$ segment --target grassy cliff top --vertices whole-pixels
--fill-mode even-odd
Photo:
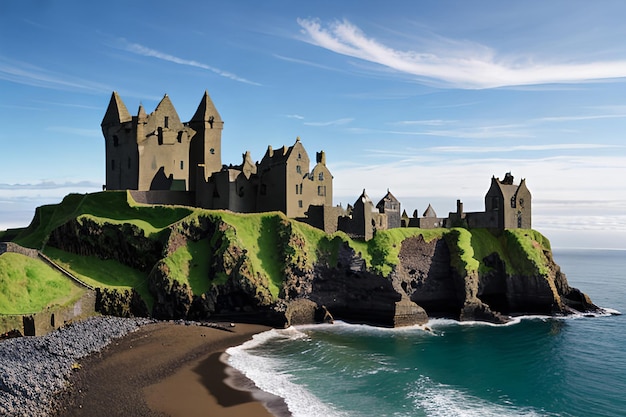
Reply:
[[[288,218],[279,212],[246,214],[177,206],[139,205],[125,191],[108,191],[86,195],[70,194],[59,204],[39,207],[31,224],[13,240],[24,246],[44,249],[47,254],[90,284],[101,287],[116,288],[135,288],[150,305],[152,299],[148,290],[146,273],[137,271],[114,260],[103,260],[66,253],[46,246],[47,238],[54,229],[73,219],[87,219],[101,225],[130,223],[138,228],[146,238],[165,241],[173,230],[181,230],[183,226],[209,222],[220,226],[227,243],[245,250],[252,276],[265,276],[272,298],[276,299],[282,286],[286,264],[297,264],[302,268],[311,268],[320,259],[331,266],[336,265],[340,246],[347,245],[365,260],[368,269],[387,277],[399,262],[398,257],[404,239],[421,235],[427,241],[444,238],[451,252],[451,266],[461,273],[475,271],[484,272],[490,268],[482,261],[495,251],[504,262],[508,273],[522,275],[547,274],[547,260],[544,251],[550,251],[549,241],[537,231],[524,229],[507,230],[497,237],[483,229],[433,229],[403,228],[380,231],[368,242],[354,240],[340,232],[329,235],[318,229]],[[214,237],[208,236],[196,242],[190,240],[163,259],[169,269],[171,278],[188,285],[195,294],[203,294],[214,284],[221,284],[226,276],[210,276],[209,264],[215,244]]]

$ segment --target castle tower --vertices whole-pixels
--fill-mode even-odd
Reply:
[[[388,190],[386,195],[380,200],[376,206],[380,213],[386,214],[388,219],[388,229],[401,227],[401,204],[392,193]]]
[[[496,228],[500,230],[512,228],[532,228],[531,216],[532,212],[531,203],[531,195],[527,187],[524,179],[522,179],[519,185],[514,184],[514,178],[511,173],[507,173],[502,181],[493,175],[490,188],[485,196],[485,212],[492,213],[497,220]]]
[[[105,139],[105,149],[106,169],[105,188],[109,190],[132,189],[137,189],[137,165],[138,151],[136,137],[132,129],[133,119],[127,109],[117,92],[113,92],[105,114],[101,124],[102,131]]]
[[[191,142],[189,159],[190,161],[190,183],[194,190],[195,186],[197,180],[205,180],[214,173],[220,171],[222,167],[221,152],[221,136],[224,123],[220,115],[210,97],[207,90],[204,95],[194,115],[188,123],[191,128],[197,132]],[[196,178],[197,173],[203,171],[196,168],[199,166],[204,166],[204,178]]]

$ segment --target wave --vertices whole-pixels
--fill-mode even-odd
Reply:
[[[496,404],[471,395],[447,385],[433,382],[430,378],[423,376],[416,381],[407,396],[413,403],[416,409],[422,410],[428,417],[446,417],[450,416],[465,417],[505,417],[509,416],[522,417],[530,417],[549,416],[555,414],[548,414],[526,407],[520,407],[509,405]]]
[[[289,410],[294,417],[318,416],[341,417],[346,415],[324,403],[304,387],[292,382],[293,375],[286,372],[279,372],[280,367],[280,359],[264,357],[253,353],[254,349],[273,339],[281,339],[288,340],[305,339],[309,336],[293,327],[289,328],[282,330],[273,329],[254,336],[253,339],[239,346],[229,348],[225,351],[229,355],[227,360],[229,365],[236,369],[255,383],[258,388],[266,392],[283,398]]]

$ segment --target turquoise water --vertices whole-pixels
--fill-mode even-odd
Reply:
[[[293,416],[626,416],[626,316],[552,318],[544,317],[523,318],[513,324],[498,326],[474,323],[462,324],[447,320],[433,320],[428,324],[432,331],[421,328],[385,329],[341,323],[276,330],[257,335],[253,341],[228,351],[230,364],[248,376],[262,389],[285,398]],[[626,312],[626,251],[555,251],[554,255],[571,285],[585,291],[599,306]]]

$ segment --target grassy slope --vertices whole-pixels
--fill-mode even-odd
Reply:
[[[209,242],[206,238],[197,242],[188,242],[187,245],[179,248],[165,260],[170,270],[170,276],[174,279],[182,283],[186,283],[192,290],[193,294],[197,295],[202,294],[209,290],[212,283],[219,284],[224,279],[211,281],[208,279],[209,271],[209,265],[207,261],[209,250]]]
[[[192,210],[184,207],[168,206],[144,206],[135,203],[126,191],[108,191],[91,194],[71,194],[65,197],[60,204],[43,206],[37,209],[32,224],[18,235],[15,242],[27,247],[40,248],[44,245],[47,237],[51,231],[73,218],[86,214],[92,218],[101,218],[113,223],[118,222],[126,222],[136,224],[141,228],[145,228],[146,234],[149,235],[162,229],[190,214]]]
[[[225,234],[232,243],[246,250],[252,274],[265,275],[268,279],[272,296],[276,298],[282,285],[285,257],[296,259],[301,256],[309,267],[322,255],[332,265],[336,264],[339,247],[346,243],[364,258],[368,267],[387,276],[397,264],[401,242],[408,237],[422,235],[426,241],[444,237],[451,249],[452,265],[459,270],[484,272],[487,268],[481,260],[495,251],[504,260],[509,273],[529,273],[546,271],[544,249],[551,249],[547,239],[534,230],[510,230],[497,237],[482,229],[426,229],[408,228],[380,231],[369,242],[355,241],[340,232],[330,235],[300,222],[289,220],[281,213],[236,214],[229,212],[187,208],[183,207],[143,206],[134,203],[127,192],[104,192],[86,195],[69,195],[59,205],[39,207],[31,225],[18,236],[17,242],[29,247],[42,247],[50,231],[74,217],[87,216],[97,222],[134,223],[149,237],[155,236],[165,228],[183,219],[189,220],[205,215],[233,226]],[[147,288],[146,275],[113,261],[105,261],[68,254],[48,247],[45,252],[83,279],[95,286],[118,288],[134,287],[150,305],[152,300]],[[226,277],[209,277],[210,241],[204,240],[199,242],[189,242],[165,260],[169,267],[172,278],[189,285],[194,294],[203,294],[212,284],[222,282]],[[294,235],[305,243],[303,249],[287,246],[285,241]]]
[[[96,287],[124,290],[135,288],[151,309],[153,302],[153,298],[148,289],[147,275],[142,272],[121,264],[114,260],[104,260],[91,256],[81,256],[62,251],[48,246],[45,251],[46,255],[67,270],[71,272],[78,278],[91,286]]]
[[[22,314],[38,312],[51,305],[66,305],[74,302],[84,294],[84,290],[76,285],[57,271],[53,269],[39,259],[33,259],[23,255],[14,253],[0,254],[0,314]]]

